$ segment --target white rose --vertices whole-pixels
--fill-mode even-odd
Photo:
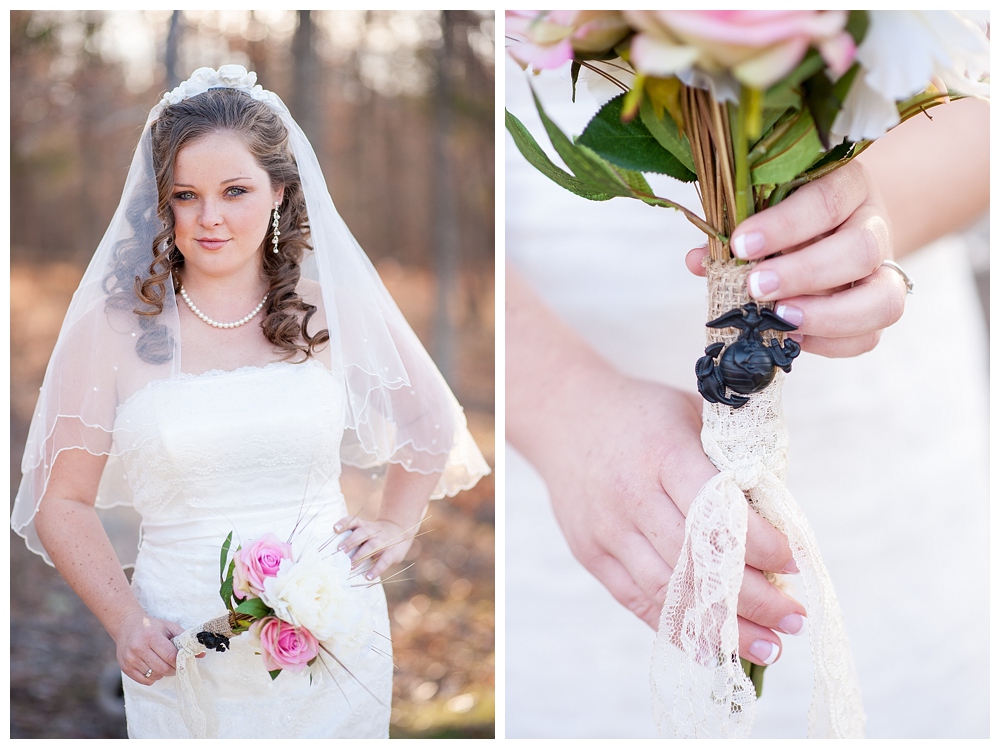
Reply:
[[[262,600],[275,611],[277,616],[299,627],[304,627],[341,659],[358,652],[369,643],[373,627],[371,612],[358,592],[362,589],[354,589],[349,581],[350,561],[344,554],[336,554],[325,558],[314,552],[303,554],[297,561],[283,560],[277,576],[265,579]]]

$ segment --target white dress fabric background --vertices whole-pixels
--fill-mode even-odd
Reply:
[[[836,361],[806,354],[796,360],[784,387],[784,405],[791,443],[788,485],[811,522],[840,601],[860,677],[869,737],[987,738],[989,732],[988,453],[987,337],[962,242],[950,237],[901,260],[916,285],[901,321],[887,330],[873,353]],[[622,199],[593,204],[564,191],[528,165],[506,135],[506,254],[549,304],[609,360],[630,375],[695,390],[694,363],[704,350],[705,284],[684,269],[684,254],[705,240],[679,213]],[[648,681],[654,632],[625,609],[573,558],[553,516],[544,483],[527,461],[508,445],[506,492],[506,736],[511,737],[656,737]],[[784,655],[767,670],[753,738],[805,737],[812,678],[808,638],[783,636]],[[568,73],[548,72],[531,80],[549,114],[570,136],[579,134],[597,106],[582,85],[572,105]],[[506,106],[548,147],[522,71],[507,60]],[[653,189],[694,209],[698,204],[693,188],[662,180]]]

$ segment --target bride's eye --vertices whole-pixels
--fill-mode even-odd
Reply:
[[[173,197],[174,200],[182,201],[186,201],[194,199],[194,194],[189,191],[183,191],[174,194]]]
[[[237,197],[245,194],[249,191],[243,187],[235,186],[229,188],[226,192],[227,196],[233,197]]]

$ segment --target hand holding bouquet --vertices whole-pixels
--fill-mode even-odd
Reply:
[[[809,257],[812,245],[767,248],[742,222],[847,164],[892,127],[954,97],[988,94],[988,40],[982,26],[952,11],[512,11],[507,16],[508,54],[536,71],[568,64],[573,89],[583,80],[603,103],[579,137],[567,137],[534,99],[545,132],[568,171],[553,161],[512,113],[505,117],[515,145],[532,165],[563,188],[592,201],[624,197],[679,210],[709,238],[704,264],[709,289],[708,345],[695,370],[705,400],[701,443],[720,473],[703,486],[686,517],[684,546],[670,580],[654,653],[653,686],[661,731],[673,737],[746,737],[754,720],[755,687],[742,671],[738,650],[737,599],[744,573],[747,503],[787,536],[807,594],[815,680],[809,735],[824,737],[863,736],[864,714],[840,610],[809,525],[784,485],[788,443],[781,414],[780,387],[800,347],[784,335],[796,329],[772,304],[778,297],[773,271],[755,270],[757,261],[783,250]],[[656,195],[644,175],[652,173],[698,183],[701,211]],[[801,232],[817,239],[813,255],[834,246],[836,233],[851,227],[842,219],[828,229]],[[880,243],[878,255],[866,272],[900,273]],[[855,275],[833,284],[852,287]]]

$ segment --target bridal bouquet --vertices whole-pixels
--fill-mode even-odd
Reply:
[[[295,673],[308,672],[310,680],[334,672],[327,658],[352,676],[350,668],[360,655],[373,648],[374,622],[369,606],[356,598],[358,585],[350,581],[366,569],[365,560],[353,571],[351,558],[342,551],[327,552],[329,546],[338,536],[319,542],[298,542],[294,536],[286,543],[271,532],[232,550],[233,532],[222,543],[220,558],[220,595],[227,613],[179,635],[172,640],[178,649],[176,665],[178,695],[182,713],[191,736],[198,739],[216,735],[217,717],[202,707],[209,702],[201,698],[201,682],[195,657],[209,649],[228,651],[231,638],[248,633],[273,681],[284,671]]]
[[[554,163],[516,116],[506,111],[506,126],[523,157],[550,179],[585,199],[602,201],[621,196],[677,210],[706,234],[709,303],[706,352],[694,369],[705,401],[701,442],[720,473],[702,488],[687,515],[684,545],[670,581],[654,650],[652,683],[660,732],[673,737],[747,737],[753,722],[761,669],[739,661],[736,605],[744,568],[747,503],[787,536],[805,588],[815,680],[809,724],[811,737],[863,737],[864,717],[857,680],[834,591],[808,523],[784,485],[788,444],[780,407],[780,385],[800,347],[784,336],[795,328],[749,296],[746,281],[755,263],[741,260],[742,247],[728,240],[737,226],[749,216],[783,200],[797,188],[844,166],[895,125],[959,96],[988,94],[989,43],[985,25],[954,11],[559,11],[507,11],[507,53],[533,72],[569,65],[568,97],[583,80],[603,103],[579,137],[570,138],[548,117],[536,95],[535,104],[546,135],[569,171]],[[644,174],[660,174],[697,184],[702,212],[655,195]]]
[[[344,553],[324,555],[317,549],[307,549],[295,559],[290,543],[281,542],[274,533],[268,533],[244,547],[238,546],[230,560],[231,532],[222,546],[220,575],[221,581],[220,596],[230,613],[231,629],[234,635],[248,631],[263,658],[264,664],[273,680],[283,671],[297,672],[320,666],[324,654],[344,666],[369,647],[373,631],[373,621],[368,608],[352,602],[351,561]]]

